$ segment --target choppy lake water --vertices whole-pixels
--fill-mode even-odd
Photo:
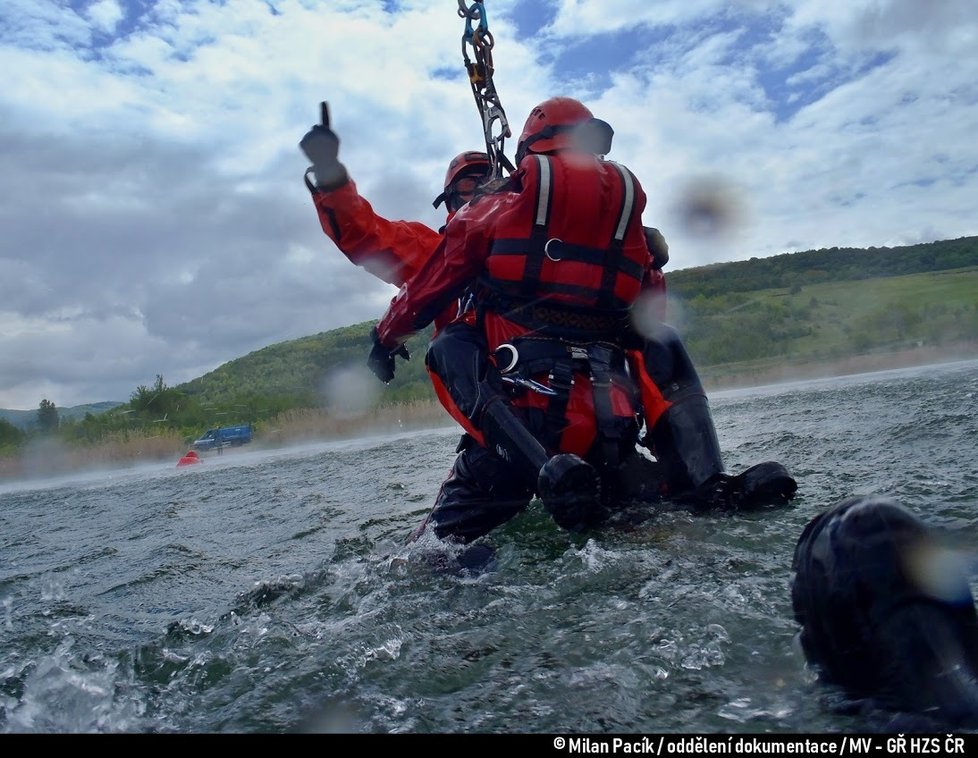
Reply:
[[[359,732],[718,733],[867,731],[885,727],[885,714],[839,711],[838,698],[815,681],[797,646],[789,592],[793,547],[804,526],[818,512],[850,494],[889,494],[966,545],[974,545],[978,515],[978,362],[971,362],[717,393],[710,399],[728,471],[770,458],[783,461],[799,481],[799,494],[789,506],[747,515],[696,517],[682,511],[662,511],[640,526],[572,537],[553,525],[538,504],[491,536],[499,559],[495,570],[476,577],[433,572],[424,557],[439,548],[426,542],[408,548],[405,540],[426,514],[454,456],[458,430],[449,428],[276,451],[242,450],[185,469],[168,464],[47,481],[0,482],[0,732],[123,732],[204,733],[331,731]]]

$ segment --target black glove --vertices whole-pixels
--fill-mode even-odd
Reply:
[[[328,105],[324,100],[321,104],[321,115],[322,123],[312,127],[300,141],[299,146],[312,164],[311,169],[315,175],[315,187],[321,190],[329,191],[337,189],[349,180],[345,167],[338,160],[339,137],[330,129]]]
[[[661,232],[657,229],[650,227],[643,227],[647,245],[652,257],[652,267],[655,269],[662,269],[669,261],[668,245],[665,240]]]
[[[411,359],[405,344],[400,345],[397,349],[391,350],[380,343],[376,327],[371,330],[371,337],[374,343],[366,363],[372,371],[384,384],[388,384],[395,376],[395,356],[400,355],[406,360]]]

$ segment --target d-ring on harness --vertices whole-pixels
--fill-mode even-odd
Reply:
[[[506,374],[512,371],[516,366],[519,360],[519,353],[516,347],[510,343],[503,343],[498,346],[494,352],[497,362],[497,368],[501,374]],[[504,367],[500,360],[500,351],[508,351],[511,356],[509,361]]]

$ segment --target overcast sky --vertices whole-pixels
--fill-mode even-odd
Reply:
[[[379,214],[440,225],[445,216],[431,207],[451,155],[483,146],[481,125],[462,63],[458,0],[186,0],[4,0],[0,7],[0,184],[0,408],[34,409],[45,398],[61,407],[106,400],[122,400],[160,374],[171,387],[266,345],[380,317],[395,291],[349,263],[323,234],[302,178],[307,163],[296,144],[318,117],[318,101],[329,100],[343,161]],[[892,246],[978,234],[978,17],[973,0],[794,0],[486,0],[498,94],[516,135],[532,105],[555,94],[578,97],[616,129],[611,158],[632,168],[650,196],[644,223],[661,228],[670,243],[671,269],[833,246]],[[728,204],[731,224],[714,235],[683,223],[682,202],[705,184]]]

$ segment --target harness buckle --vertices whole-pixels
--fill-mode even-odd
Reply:
[[[569,345],[568,348],[572,360],[588,361],[590,357],[589,351],[584,347],[576,345]]]

